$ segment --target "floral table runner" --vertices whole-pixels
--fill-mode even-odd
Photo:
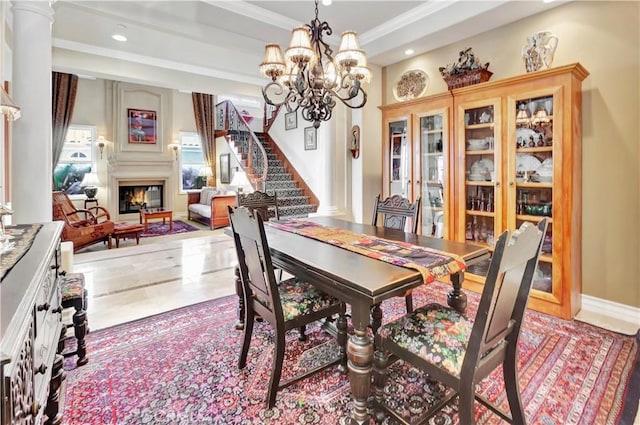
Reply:
[[[14,244],[7,252],[2,252],[0,256],[0,281],[2,281],[7,274],[24,255],[29,249],[42,225],[38,224],[26,224],[22,225],[8,226],[5,229],[5,233],[9,238],[9,242]]]
[[[423,247],[400,241],[394,241],[363,234],[356,233],[341,228],[322,225],[310,221],[300,220],[281,220],[265,222],[265,225],[289,232],[312,238],[354,252],[392,264],[417,270],[422,274],[425,283],[430,283],[437,279],[466,269],[466,264],[461,257],[430,248]]]

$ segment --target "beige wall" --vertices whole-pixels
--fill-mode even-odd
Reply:
[[[560,38],[552,66],[580,62],[590,73],[583,85],[583,293],[592,296],[640,308],[640,130],[640,2],[573,2],[458,43],[390,66],[385,69],[386,78],[383,96],[386,103],[395,103],[392,88],[403,72],[412,69],[422,69],[430,76],[431,82],[426,95],[446,91],[446,86],[438,71],[438,67],[455,61],[461,48],[471,47],[482,62],[489,62],[493,80],[525,73],[520,53],[528,34],[542,30],[550,30]]]
[[[121,143],[112,116],[113,111],[112,96],[109,92],[112,82],[102,79],[90,80],[81,78],[79,80],[72,124],[96,125],[97,129],[97,135],[105,137],[109,142],[104,151],[102,159],[97,158],[97,170],[101,183],[99,190],[99,196],[104,204],[108,205],[105,198],[107,189],[109,162],[109,157],[114,154],[120,155],[121,161],[128,156],[136,156],[143,160],[152,160],[161,158],[172,159],[175,154],[165,147],[179,138],[179,131],[195,131],[195,123],[190,94],[168,89],[159,89],[155,87],[149,87],[150,90],[166,90],[171,92],[170,109],[166,115],[170,119],[163,124],[162,131],[157,142],[163,144],[164,148],[159,152],[142,153],[136,152],[120,152],[117,144]],[[186,212],[186,194],[179,193],[179,185],[175,184],[170,188],[171,192],[169,196],[173,201],[175,212]],[[181,177],[177,165],[173,169],[173,178],[175,182],[179,182]],[[147,86],[140,85],[141,90]]]

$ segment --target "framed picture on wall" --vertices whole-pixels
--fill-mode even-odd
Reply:
[[[128,125],[128,142],[134,144],[156,144],[157,138],[157,115],[155,111],[135,109],[127,109]]]
[[[292,111],[294,112],[289,112],[285,114],[285,130],[289,130],[297,128],[297,111]]]
[[[230,154],[221,154],[219,158],[220,179],[220,183],[226,184],[230,184]]]
[[[313,127],[308,127],[304,129],[304,146],[305,150],[316,150],[317,148],[317,136],[316,129]]]

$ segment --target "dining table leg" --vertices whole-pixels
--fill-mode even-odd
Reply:
[[[450,277],[453,288],[447,295],[447,304],[452,308],[461,313],[465,312],[467,305],[467,298],[466,294],[462,290],[462,284],[464,280],[464,272],[459,272],[451,275]]]
[[[369,304],[361,303],[354,303],[352,306],[352,322],[354,330],[347,343],[347,352],[350,383],[351,391],[353,402],[353,408],[350,421],[351,425],[361,425],[369,423],[368,406],[367,400],[370,394],[374,346],[372,340],[368,334],[370,308]]]

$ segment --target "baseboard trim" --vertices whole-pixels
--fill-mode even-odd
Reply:
[[[623,322],[628,327],[637,329],[640,328],[640,308],[634,307],[627,305],[582,294],[582,309],[577,316],[583,315],[598,316],[606,320],[608,319],[614,322]]]

